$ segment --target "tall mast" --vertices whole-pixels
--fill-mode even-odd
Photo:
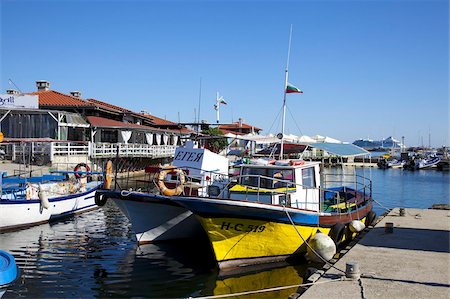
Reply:
[[[214,107],[216,111],[216,115],[217,125],[219,122],[220,115],[219,108],[220,110],[219,96],[219,92],[217,92],[216,95],[216,103]]]
[[[200,127],[200,122],[201,124],[200,117],[200,113],[201,101],[202,85],[202,79],[200,76],[199,96],[198,103],[198,112],[197,123],[198,121],[197,126],[197,134],[199,133]]]
[[[288,51],[286,67],[285,72],[284,96],[283,99],[283,106],[282,125],[282,133],[280,147],[280,159],[284,158],[283,157],[283,149],[285,129],[285,125],[286,107],[286,90],[288,82],[288,71],[290,55],[291,42],[292,32],[292,23],[290,29],[289,42]]]

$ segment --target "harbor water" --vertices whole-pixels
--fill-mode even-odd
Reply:
[[[188,242],[175,242],[137,246],[131,226],[126,218],[110,200],[104,207],[54,223],[41,225],[19,231],[0,234],[0,248],[13,254],[21,271],[21,278],[8,288],[2,298],[48,298],[137,297],[160,298],[182,298],[235,293],[289,285],[297,285],[303,282],[303,277],[308,266],[305,261],[292,265],[240,274],[221,274],[214,266],[213,257],[206,240],[199,240]],[[449,203],[449,173],[431,170],[413,172],[396,169],[367,169],[356,169],[361,174],[372,177],[373,183],[373,197],[381,204],[374,204],[374,210],[381,215],[386,208],[401,207],[427,208],[436,203]],[[241,297],[264,298],[286,298],[297,290],[297,286],[287,289]],[[324,172],[336,173],[342,171],[331,167]]]

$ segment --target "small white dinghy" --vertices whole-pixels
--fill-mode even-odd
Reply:
[[[41,179],[40,177],[24,178],[13,177],[0,179],[0,231],[4,231],[37,225],[48,221],[82,212],[96,208],[95,201],[95,192],[101,186],[102,182],[93,180],[88,183],[86,177],[66,179],[56,181],[51,179],[52,176],[48,175]]]

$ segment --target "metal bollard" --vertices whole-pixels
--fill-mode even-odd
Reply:
[[[353,280],[356,280],[360,278],[360,274],[359,265],[357,262],[347,262],[346,265],[346,270],[345,272],[346,278],[349,278]]]
[[[386,222],[385,225],[385,233],[390,234],[388,233],[393,233],[394,228],[394,224],[391,222]]]

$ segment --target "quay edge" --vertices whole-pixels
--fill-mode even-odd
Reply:
[[[330,267],[315,284],[300,294],[293,294],[290,298],[372,298],[376,297],[383,298],[450,298],[450,251],[449,247],[450,223],[450,210],[417,209],[407,208],[404,216],[400,216],[399,207],[389,213],[339,260],[333,266],[344,271],[347,263],[358,262],[361,273],[361,278],[357,280],[349,280],[335,281],[344,274]],[[393,233],[385,233],[385,225],[390,222],[394,224]]]

